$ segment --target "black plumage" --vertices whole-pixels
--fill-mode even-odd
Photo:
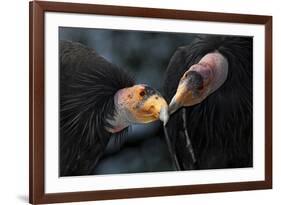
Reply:
[[[122,70],[110,63],[100,56],[92,49],[86,47],[81,44],[67,41],[61,41],[59,45],[60,71],[60,163],[60,176],[67,176],[92,174],[97,163],[103,154],[110,137],[111,133],[107,132],[105,127],[110,127],[106,120],[111,118],[114,114],[115,110],[114,105],[114,94],[120,89],[134,85],[133,79]],[[114,135],[123,135],[127,129],[122,130]]]
[[[167,69],[164,85],[164,90],[166,98],[169,102],[175,94],[181,76],[194,64],[198,63],[203,56],[211,52],[217,51],[227,59],[229,66],[228,74],[226,82],[217,90],[199,104],[188,107],[182,108],[175,113],[170,118],[167,128],[177,155],[181,169],[204,169],[227,168],[250,167],[253,165],[253,158],[252,154],[253,148],[253,112],[252,108],[253,94],[253,53],[253,42],[251,37],[221,36],[206,36],[202,35],[197,37],[190,45],[179,47],[171,59]],[[191,155],[186,146],[186,139],[182,133],[184,129],[182,117],[183,108],[185,109],[186,117],[186,125],[197,161],[196,166],[192,162]]]

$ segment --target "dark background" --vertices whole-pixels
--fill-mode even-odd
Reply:
[[[96,50],[102,56],[112,63],[123,69],[125,69],[135,77],[136,83],[145,83],[157,89],[162,93],[163,80],[165,71],[171,57],[175,51],[180,46],[187,45],[193,40],[196,35],[192,34],[153,32],[113,30],[101,29],[75,28],[59,27],[59,40],[69,40],[81,43]],[[119,138],[113,136],[107,148],[105,156],[100,161],[96,169],[96,174],[133,173],[139,172],[166,171],[170,171],[174,169],[171,161],[161,128],[160,122],[155,122],[144,125],[134,125],[130,128],[128,136]]]

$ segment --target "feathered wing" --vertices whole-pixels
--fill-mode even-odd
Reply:
[[[60,162],[60,176],[87,175],[92,174],[98,161],[102,156],[111,135],[106,131],[105,126],[109,127],[106,120],[107,119],[114,116],[115,111],[114,102],[114,94],[120,89],[132,86],[135,82],[123,71],[107,61],[96,53],[93,49],[88,48],[81,44],[68,41],[61,41],[59,45],[60,75],[60,142],[59,140],[60,148],[59,154]]]
[[[187,126],[196,157],[197,157],[199,169],[246,167],[252,166],[253,117],[252,114],[253,82],[252,75],[253,69],[252,58],[252,38],[243,37],[211,36],[201,36],[188,46],[181,47],[177,50],[171,59],[166,72],[166,76],[164,84],[164,92],[169,102],[176,92],[180,77],[190,66],[199,62],[202,57],[208,53],[216,50],[227,58],[229,65],[229,71],[227,80],[220,88],[200,104],[186,108]],[[181,109],[172,116],[168,124],[168,129],[177,153],[182,169],[191,169],[191,159],[188,151],[185,147],[186,143],[184,136],[180,134],[183,130],[181,114]]]

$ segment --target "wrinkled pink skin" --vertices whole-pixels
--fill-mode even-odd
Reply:
[[[172,114],[181,107],[190,106],[200,103],[205,99],[212,93],[216,91],[226,81],[228,73],[228,63],[226,58],[220,53],[215,51],[211,53],[206,54],[198,63],[191,66],[184,74],[179,83],[176,94],[172,99],[169,106],[169,113]],[[203,87],[198,94],[195,98],[191,90],[188,90],[188,86],[186,86],[189,82],[184,76],[191,71],[195,71],[202,76],[203,80]]]

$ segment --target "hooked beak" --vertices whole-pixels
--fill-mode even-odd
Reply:
[[[169,119],[169,115],[168,108],[169,107],[165,106],[161,108],[160,113],[159,119],[163,122],[164,126],[166,125]]]
[[[193,102],[195,96],[194,95],[192,91],[189,87],[194,84],[194,81],[189,81],[188,79],[184,78],[180,81],[176,93],[173,97],[169,105],[169,112],[170,116],[172,114],[182,107],[185,106],[185,103],[188,102],[190,103]]]
[[[173,114],[175,112],[180,108],[183,106],[191,106],[201,102],[202,101],[202,97],[200,93],[202,93],[203,90],[204,92],[203,84],[204,84],[202,76],[197,72],[193,71],[189,71],[185,73],[185,74],[182,78],[178,86],[176,93],[172,99],[169,105],[169,114]]]
[[[168,109],[168,105],[164,98],[158,94],[154,94],[148,98],[144,104],[143,108],[147,114],[152,116],[151,120],[148,121],[152,122],[150,121],[161,120],[165,125],[168,121],[169,117]]]
[[[173,114],[175,112],[180,108],[184,106],[191,106],[199,103],[202,102],[205,96],[204,95],[205,90],[209,87],[205,86],[204,87],[204,82],[203,78],[200,74],[200,73],[193,71],[188,71],[181,80],[177,89],[176,93],[172,99],[169,106],[169,114]]]
[[[178,101],[177,103],[176,96],[174,96],[171,101],[169,105],[169,106],[168,112],[170,115],[177,111],[181,106],[181,105]]]

